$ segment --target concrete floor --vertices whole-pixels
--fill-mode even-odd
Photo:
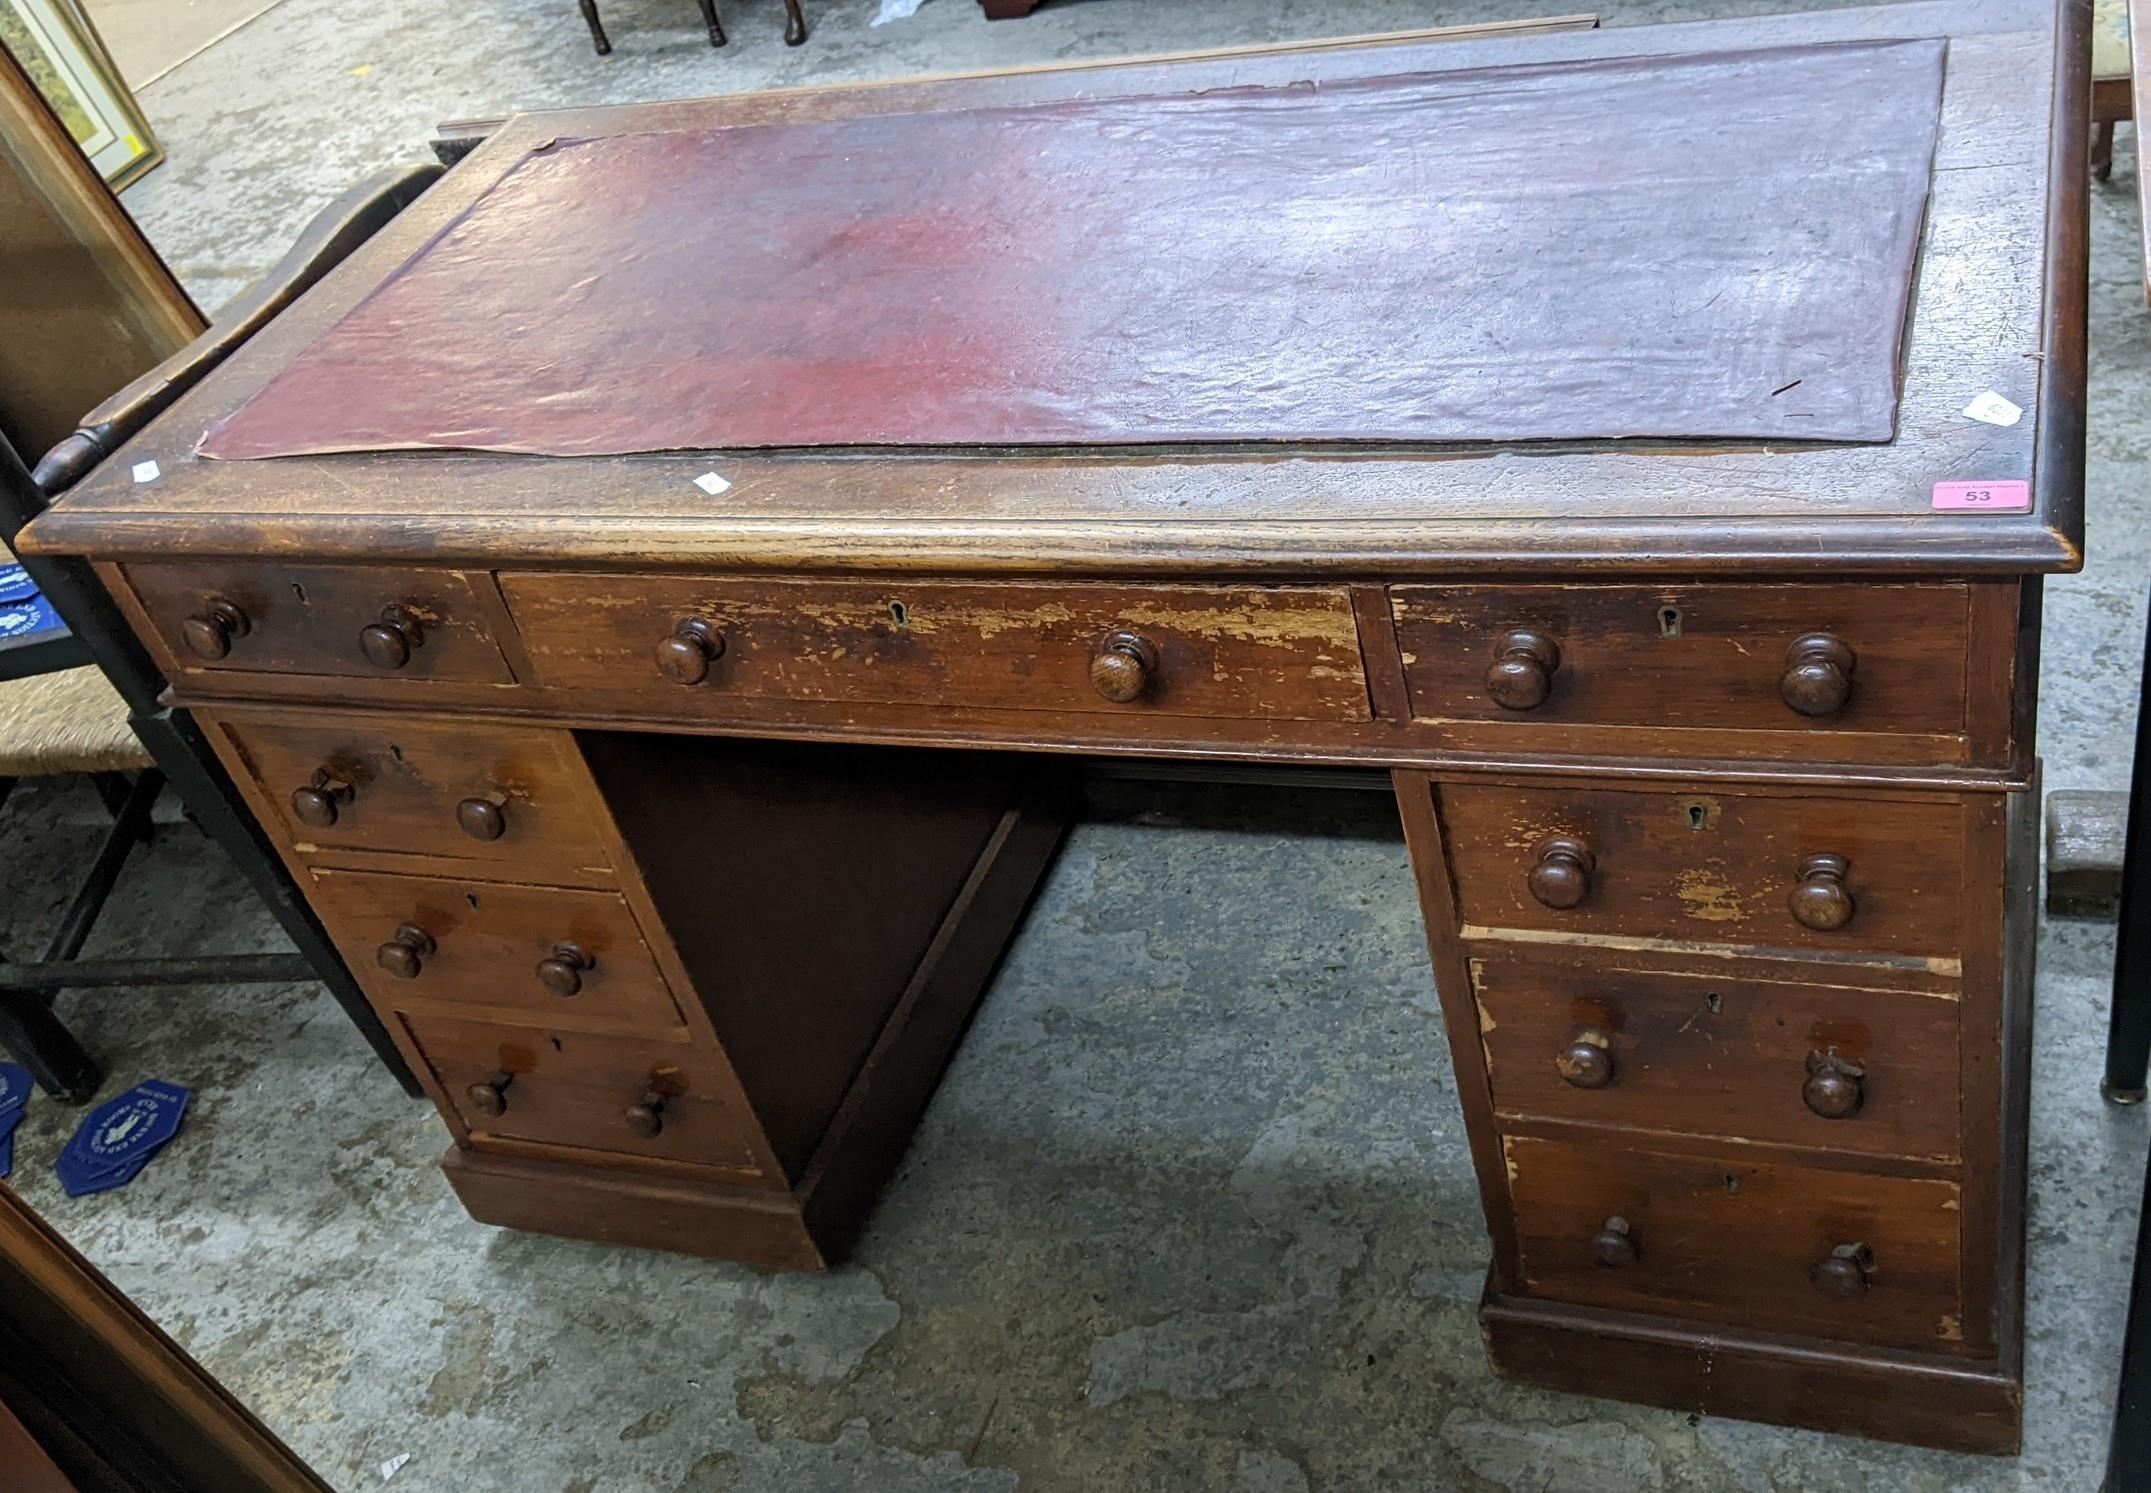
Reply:
[[[1489,1377],[1471,1313],[1487,1256],[1404,853],[1381,797],[1118,792],[1072,840],[852,1266],[821,1280],[504,1234],[468,1222],[433,1167],[445,1133],[380,1076],[330,1000],[312,988],[72,1006],[122,1083],[155,1074],[198,1090],[185,1135],[128,1190],[71,1203],[47,1169],[73,1118],[39,1102],[18,1139],[21,1190],[341,1489],[379,1487],[381,1461],[408,1452],[398,1490],[1224,1490],[1913,1490],[2090,1489],[2102,1460],[2124,1280],[2151,1114],[2110,1111],[2096,1097],[2112,930],[2078,923],[2045,928],[2039,992],[2026,1454],[2013,1462],[1961,1458],[1517,1389]],[[147,90],[173,159],[128,200],[205,305],[216,306],[268,266],[319,204],[377,166],[418,155],[435,120],[489,112],[1521,15],[1544,4],[1473,4],[1442,12],[1402,0],[1090,0],[987,26],[968,0],[931,0],[915,19],[869,31],[870,4],[812,5],[813,41],[784,49],[778,0],[732,5],[729,50],[704,48],[687,0],[613,0],[614,58],[595,59],[568,0],[291,0]],[[2043,727],[2049,786],[2122,786],[2151,545],[2151,322],[2138,289],[2133,145],[2125,129],[2114,178],[2095,203],[2089,569],[2049,588]],[[109,946],[209,950],[270,937],[231,874],[183,827],[149,853]],[[97,809],[85,790],[25,793],[6,809],[19,843],[0,871],[9,946],[34,943],[63,900],[46,863],[85,854]],[[1648,2],[1609,7],[1616,25],[1709,14],[1714,5]]]
[[[279,0],[82,0],[94,24],[126,83],[137,91],[276,4]]]

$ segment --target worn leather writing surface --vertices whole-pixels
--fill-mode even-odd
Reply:
[[[1884,441],[1893,434],[1899,349],[1937,130],[1944,44],[1911,40],[1526,66],[1305,86],[558,141],[533,153],[204,441],[205,454],[226,457],[438,447],[563,455],[764,447],[1319,441],[1455,442],[1637,437]]]

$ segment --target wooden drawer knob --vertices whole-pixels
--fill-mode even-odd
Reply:
[[[1585,1089],[1600,1089],[1611,1083],[1615,1075],[1615,1065],[1608,1036],[1598,1031],[1586,1029],[1578,1032],[1570,1044],[1556,1056],[1555,1064],[1561,1078],[1574,1087]]]
[[[201,611],[184,619],[180,630],[187,649],[196,656],[207,661],[218,661],[228,656],[233,639],[246,637],[251,631],[251,621],[237,605],[223,598],[211,598]]]
[[[1599,1266],[1607,1268],[1626,1268],[1636,1263],[1640,1256],[1638,1246],[1630,1225],[1624,1217],[1614,1216],[1607,1219],[1604,1226],[1592,1241],[1593,1258]]]
[[[536,975],[542,986],[556,996],[565,998],[577,995],[582,989],[582,975],[596,967],[595,957],[573,942],[561,942],[554,945],[550,956],[536,964]]]
[[[1789,647],[1780,681],[1780,694],[1787,706],[1803,716],[1818,717],[1832,715],[1845,705],[1852,690],[1856,656],[1847,644],[1831,634],[1817,633],[1799,637]]]
[[[394,978],[407,980],[417,978],[422,971],[424,960],[436,953],[437,945],[433,937],[422,928],[412,923],[404,923],[398,927],[391,939],[378,947],[376,954],[376,964]]]
[[[1592,852],[1582,840],[1573,836],[1553,835],[1542,840],[1534,850],[1535,862],[1527,877],[1530,893],[1542,905],[1555,910],[1573,909],[1582,903],[1589,893],[1595,860]]]
[[[1520,711],[1538,708],[1549,696],[1562,654],[1551,636],[1522,628],[1508,633],[1495,644],[1495,657],[1485,676],[1488,695],[1504,709]]]
[[[1826,1296],[1841,1300],[1855,1299],[1865,1294],[1874,1265],[1873,1250],[1863,1242],[1836,1246],[1828,1256],[1811,1266],[1809,1276],[1811,1283]]]
[[[1849,861],[1833,853],[1807,856],[1799,864],[1794,885],[1789,895],[1789,907],[1796,920],[1807,928],[1818,931],[1832,931],[1843,928],[1854,916],[1856,905],[1844,882],[1849,872]]]
[[[1865,1068],[1838,1056],[1834,1051],[1812,1052],[1807,1059],[1808,1076],[1803,1086],[1803,1098],[1806,1105],[1817,1116],[1827,1119],[1850,1118],[1858,1113],[1864,1101],[1863,1084]]]
[[[1116,631],[1101,639],[1092,652],[1089,670],[1091,682],[1102,697],[1114,703],[1130,703],[1141,697],[1152,685],[1159,663],[1158,649],[1147,639],[1131,631]]]
[[[663,1114],[669,1098],[662,1090],[652,1086],[645,1089],[638,1101],[628,1107],[625,1113],[625,1122],[630,1132],[643,1139],[654,1139],[661,1134],[663,1127]]]
[[[673,632],[658,643],[654,654],[660,673],[673,682],[684,686],[698,684],[708,677],[712,663],[725,652],[724,637],[713,624],[701,618],[684,618],[676,622]]]
[[[341,806],[351,803],[356,794],[352,785],[334,778],[326,769],[317,769],[308,785],[293,791],[290,801],[294,816],[302,825],[321,830],[332,827],[339,821]]]
[[[504,806],[490,799],[470,796],[457,804],[456,817],[459,829],[473,839],[487,842],[499,840],[505,834],[506,826]]]
[[[420,617],[409,608],[400,604],[391,604],[383,609],[380,620],[362,627],[359,637],[361,653],[369,663],[384,670],[398,670],[408,664],[413,652],[424,643],[424,630]]]
[[[506,1093],[513,1082],[513,1075],[505,1070],[496,1070],[483,1080],[468,1087],[465,1092],[465,1099],[470,1109],[483,1117],[500,1117],[507,1107]]]

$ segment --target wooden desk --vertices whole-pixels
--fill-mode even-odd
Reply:
[[[33,548],[94,556],[241,779],[427,1083],[454,1138],[447,1171],[474,1215],[499,1224],[809,1268],[841,1251],[896,1157],[1065,824],[1068,754],[1389,768],[1415,863],[1493,1249],[1483,1317],[1496,1370],[1554,1387],[1999,1453],[2018,1442],[2040,575],[2081,563],[2088,8],[1989,1],[761,95],[517,118],[29,532]],[[2029,485],[2022,512],[1937,508],[1944,482]],[[1984,390],[2025,411],[2007,426],[1961,413]],[[1652,89],[1741,114],[1632,107]]]

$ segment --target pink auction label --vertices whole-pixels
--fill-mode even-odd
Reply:
[[[2026,512],[2031,508],[2029,485],[2025,480],[2002,480],[1998,481],[1953,481],[1936,483],[1933,489],[1932,508],[1943,511]]]

